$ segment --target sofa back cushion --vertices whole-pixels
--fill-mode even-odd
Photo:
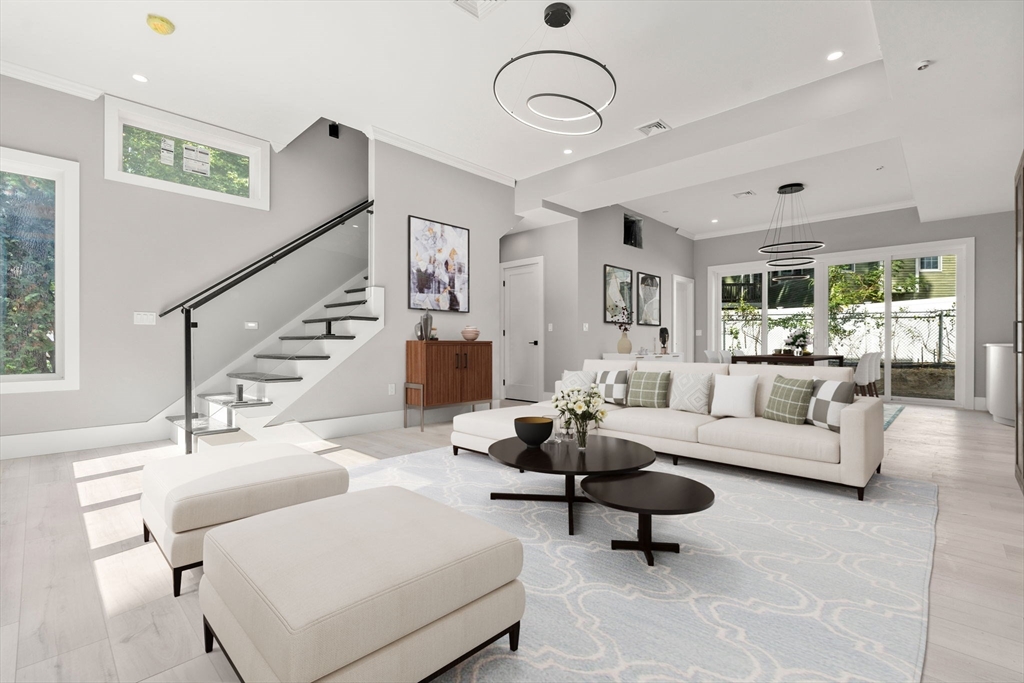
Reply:
[[[758,375],[758,383],[755,404],[755,413],[757,417],[762,417],[766,408],[775,377],[779,375],[789,378],[800,379],[817,379],[847,381],[853,381],[853,368],[847,367],[802,366],[759,365],[753,364],[732,364],[729,370],[729,374],[743,376]]]
[[[673,394],[675,377],[681,375],[700,374],[720,374],[725,375],[729,374],[730,365],[721,363],[692,363],[668,361],[641,361],[636,362],[636,370],[661,372],[668,371],[672,372],[673,378],[669,391],[669,397]],[[710,407],[714,393],[713,382],[708,398],[708,406]]]
[[[613,371],[626,370],[629,374],[637,369],[635,361],[627,360],[612,360],[590,359],[584,359],[582,370],[594,372],[599,375],[603,371]]]

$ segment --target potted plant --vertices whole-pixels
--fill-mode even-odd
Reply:
[[[553,396],[552,401],[554,408],[558,411],[560,420],[568,427],[574,428],[577,444],[579,451],[585,451],[587,443],[588,430],[591,422],[599,425],[605,418],[608,412],[603,408],[604,400],[595,383],[588,388],[582,388],[562,389]]]
[[[806,349],[810,342],[810,333],[805,329],[799,328],[791,331],[785,341],[785,346],[798,351],[797,355],[804,355]]]

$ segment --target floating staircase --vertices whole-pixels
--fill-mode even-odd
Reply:
[[[328,375],[359,348],[383,329],[384,291],[381,287],[353,286],[367,280],[367,276],[361,273],[273,334],[198,388],[192,427],[193,436],[200,440],[213,436],[219,437],[215,442],[258,440],[277,441],[284,436],[274,434],[275,420],[306,391]],[[185,435],[184,415],[171,415],[166,418],[173,426],[171,435],[179,444]],[[235,389],[237,384],[243,384],[243,400],[237,400]],[[344,314],[333,315],[332,309],[344,309]],[[236,435],[227,440],[223,435]]]

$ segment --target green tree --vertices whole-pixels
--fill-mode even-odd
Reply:
[[[3,375],[55,373],[55,181],[9,172],[0,172],[0,324],[0,365]]]
[[[123,145],[122,150],[123,170],[128,173],[242,197],[249,197],[249,158],[244,155],[230,152],[141,128],[125,125],[123,129]],[[185,144],[198,146],[210,152],[210,176],[187,172],[182,169]],[[164,139],[174,141],[173,164],[164,164],[161,160],[161,144]]]

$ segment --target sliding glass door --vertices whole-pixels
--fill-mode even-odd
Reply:
[[[721,349],[729,351],[736,355],[748,355],[761,353],[763,328],[762,313],[762,273],[722,276],[720,283],[719,312]]]
[[[866,353],[885,352],[885,309],[885,265],[883,261],[866,261],[857,263],[823,266],[827,270],[828,284],[827,323],[828,353],[844,356],[844,364],[856,367]],[[882,380],[875,384],[881,396],[885,391],[884,373]]]

